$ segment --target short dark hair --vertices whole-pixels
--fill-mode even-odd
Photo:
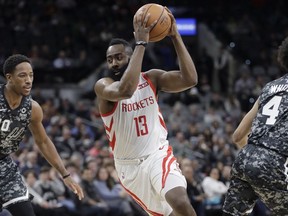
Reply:
[[[280,46],[279,46],[277,59],[281,66],[286,70],[288,70],[288,37],[286,37],[282,42]]]
[[[26,56],[21,54],[15,54],[11,56],[6,59],[3,66],[3,72],[5,76],[8,73],[12,73],[15,69],[16,66],[21,63],[26,62],[30,63],[31,65],[31,63],[30,59]]]
[[[118,44],[122,44],[126,47],[132,47],[130,43],[127,41],[123,39],[119,38],[115,38],[111,39],[111,40],[109,44],[109,46],[117,45]]]
[[[121,38],[115,38],[111,39],[111,40],[109,44],[109,47],[115,45],[122,44],[125,48],[125,52],[126,50],[127,54],[132,55],[133,49],[131,44],[127,41]]]

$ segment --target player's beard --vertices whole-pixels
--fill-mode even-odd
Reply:
[[[114,80],[117,81],[119,81],[122,77],[128,66],[129,62],[128,63],[124,65],[120,68],[115,69],[115,68],[108,69],[108,76]]]

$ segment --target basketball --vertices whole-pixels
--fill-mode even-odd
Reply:
[[[155,20],[158,20],[156,24],[151,30],[149,36],[149,41],[152,42],[156,42],[161,40],[166,37],[170,30],[171,26],[171,20],[166,9],[161,5],[153,3],[149,3],[144,5],[138,9],[135,15],[136,15],[142,10],[144,14],[143,19],[144,21],[144,19],[148,13],[150,13],[150,17],[149,18],[146,26],[148,26],[152,24]]]

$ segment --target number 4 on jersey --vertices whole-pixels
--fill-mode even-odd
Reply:
[[[282,98],[281,96],[274,96],[273,98],[266,103],[263,107],[262,114],[268,116],[269,116],[266,121],[266,124],[269,125],[274,125],[276,121],[276,118],[279,114],[279,109],[278,111]]]

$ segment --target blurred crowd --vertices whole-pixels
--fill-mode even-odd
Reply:
[[[96,100],[83,99],[73,103],[67,99],[42,97],[41,91],[33,91],[33,98],[39,102],[44,112],[43,123],[48,135],[54,143],[59,153],[72,177],[83,186],[85,193],[85,200],[79,201],[65,187],[61,179],[43,158],[34,144],[34,140],[28,132],[18,152],[13,155],[34,196],[33,202],[38,215],[73,215],[77,216],[100,215],[129,215],[140,216],[145,214],[123,189],[116,176],[113,157],[101,118],[97,108]],[[213,92],[209,83],[204,86],[200,85],[180,94],[173,94],[159,93],[159,104],[167,126],[169,134],[168,138],[188,183],[187,191],[193,205],[197,211],[199,216],[214,216],[221,215],[221,206],[229,184],[231,166],[238,151],[237,147],[232,143],[231,135],[244,114],[240,101],[236,95],[226,96],[222,94]],[[268,216],[269,212],[261,202],[255,208],[255,216]],[[256,82],[250,73],[246,73],[245,78],[254,88]],[[235,91],[239,86],[243,76],[236,80]],[[239,94],[245,94],[248,88],[240,88]],[[252,98],[257,97],[251,93]]]
[[[191,46],[187,47],[195,62],[199,77],[199,84],[195,87],[179,94],[160,93],[159,102],[169,133],[169,140],[188,183],[187,191],[198,216],[214,216],[221,215],[221,206],[229,184],[231,165],[238,151],[237,147],[232,143],[231,136],[243,116],[251,107],[265,83],[284,74],[276,61],[276,52],[279,44],[288,34],[288,19],[286,13],[287,1],[254,0],[242,1],[216,0],[211,8],[211,0],[194,1],[190,13],[200,21],[206,23],[223,45],[218,58],[213,58],[204,50],[199,50]],[[42,106],[44,113],[43,123],[49,136],[55,145],[73,178],[83,186],[86,198],[81,202],[65,188],[60,177],[42,157],[28,132],[18,152],[12,156],[17,162],[34,198],[33,205],[38,215],[73,215],[78,216],[101,215],[137,216],[146,215],[122,188],[115,173],[113,158],[97,107],[96,101],[93,97],[88,99],[83,98],[74,103],[66,98],[52,97],[43,97],[40,90],[32,96]],[[83,1],[75,0],[12,0],[0,0],[0,39],[4,42],[0,47],[0,65],[11,53],[21,53],[31,57],[36,73],[35,79],[43,79],[47,82],[55,83],[55,73],[59,82],[78,81],[89,74],[105,60],[105,52],[107,44],[112,37],[122,37],[128,40],[133,38],[131,21],[134,13],[140,6],[150,1],[116,0]],[[168,70],[178,66],[171,45],[164,42],[155,45],[145,58],[144,68],[152,64]],[[254,207],[253,216],[268,216],[270,211],[260,202]],[[170,1],[171,6],[190,5],[190,1]],[[233,57],[233,74],[229,65],[231,56]],[[41,72],[41,76],[37,76],[37,72]],[[165,4],[160,1],[153,1],[159,3]]]

